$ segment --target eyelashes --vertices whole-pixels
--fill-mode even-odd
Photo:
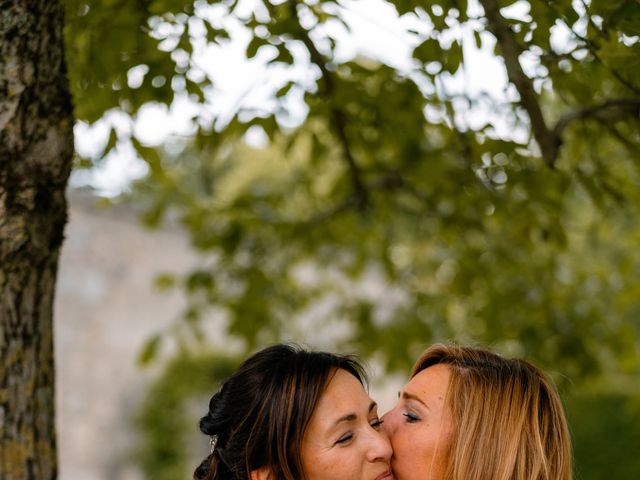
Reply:
[[[350,434],[347,434],[342,437],[335,442],[336,445],[342,445],[347,443],[351,440],[353,439],[353,434],[349,433]]]
[[[382,425],[384,422],[382,419],[378,418],[377,418],[369,425],[375,429],[379,429]]]
[[[338,439],[335,443],[337,445],[344,445],[349,443],[354,437],[354,433],[347,433]],[[371,427],[376,430],[379,430],[384,422],[381,418],[375,418],[370,424]]]
[[[405,421],[408,423],[415,423],[419,421],[420,419],[417,415],[411,412],[402,413],[402,414],[406,419]]]

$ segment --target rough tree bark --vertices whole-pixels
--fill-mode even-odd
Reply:
[[[57,463],[54,418],[54,376],[52,310],[58,258],[66,219],[65,188],[70,170],[73,150],[72,110],[64,59],[63,36],[63,10],[58,0],[0,0],[0,361],[0,480],[46,479],[56,479]]]

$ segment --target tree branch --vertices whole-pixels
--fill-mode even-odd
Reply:
[[[420,190],[403,176],[400,171],[396,170],[387,172],[370,184],[370,188],[391,191],[403,191],[410,194],[427,205],[431,205],[433,203],[431,198],[424,192]]]
[[[369,184],[366,188],[371,190],[402,191],[410,194],[426,204],[432,203],[428,195],[421,191],[404,178],[399,171],[393,171],[386,174]],[[355,194],[348,197],[338,204],[326,210],[317,213],[304,221],[294,222],[297,225],[317,225],[347,212],[352,209],[359,208],[359,200]]]
[[[300,222],[295,222],[301,226],[310,225],[315,225],[323,223],[339,215],[347,212],[351,209],[358,206],[358,199],[352,195],[339,204],[332,207],[324,211],[318,212],[308,219]]]
[[[614,76],[621,84],[633,93],[640,95],[640,90],[628,80],[623,77],[618,71],[603,61],[601,57],[598,54],[597,50],[600,48],[598,44],[588,38],[581,35],[572,28],[569,28],[575,37],[584,42],[586,47],[596,61],[598,62]]]
[[[596,119],[600,124],[603,128],[610,132],[610,134],[614,137],[635,157],[632,158],[640,158],[640,156],[635,156],[640,154],[640,144],[632,142],[629,138],[621,133],[615,125],[601,119]]]
[[[343,111],[338,108],[333,104],[332,97],[335,92],[335,87],[334,74],[326,67],[327,61],[317,48],[310,37],[308,31],[298,22],[299,32],[295,32],[295,38],[303,43],[309,52],[311,61],[314,64],[320,69],[322,76],[323,84],[320,89],[320,93],[329,101],[330,123],[330,128],[332,128],[338,139],[343,151],[344,157],[348,167],[358,209],[362,211],[366,210],[369,205],[369,197],[363,181],[361,172],[355,160],[346,131],[346,126],[347,122]],[[298,21],[297,7],[297,0],[289,0],[289,4],[291,11],[291,15]]]
[[[579,120],[583,120],[592,117],[610,122],[618,119],[627,114],[640,116],[640,98],[622,98],[620,99],[611,99],[596,105],[579,109],[564,115],[560,118],[554,127],[552,132],[555,137],[560,140],[566,127],[573,122]]]
[[[549,129],[544,119],[532,82],[524,72],[519,61],[519,56],[522,51],[516,40],[512,31],[501,14],[497,0],[480,0],[485,12],[488,23],[488,29],[496,38],[501,48],[509,80],[514,84],[521,98],[520,103],[527,112],[530,119],[534,138],[540,147],[543,158],[549,167],[553,169],[560,143]]]
[[[597,51],[600,47],[597,42],[582,35],[573,28],[570,23],[561,12],[554,8],[554,4],[549,4],[549,8],[556,13],[556,15],[564,20],[565,24],[576,38],[582,41],[593,56],[595,60],[601,64],[605,68],[623,85],[635,94],[640,95],[640,90],[628,80],[623,77],[617,70],[604,62],[598,54]],[[589,11],[589,4],[584,0],[581,1],[585,12],[587,20],[593,30],[597,32],[607,41],[609,40],[609,35],[608,31],[600,29],[593,20],[593,17]]]

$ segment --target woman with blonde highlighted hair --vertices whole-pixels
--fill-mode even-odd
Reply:
[[[436,344],[426,350],[414,365],[410,380],[400,393],[398,404],[384,416],[385,426],[393,448],[392,466],[396,480],[569,480],[573,477],[570,438],[566,419],[560,399],[551,381],[541,370],[525,360],[506,358],[485,350],[470,347]]]

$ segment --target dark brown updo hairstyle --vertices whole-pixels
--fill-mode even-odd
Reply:
[[[303,436],[313,412],[325,388],[337,370],[341,369],[350,373],[364,385],[366,381],[366,376],[362,367],[353,357],[306,350],[296,345],[278,344],[264,349],[250,356],[210,400],[208,413],[200,421],[200,431],[214,439],[212,452],[194,472],[194,480],[249,480],[252,471],[264,467],[270,467],[274,480],[298,480],[304,478],[300,453]]]

